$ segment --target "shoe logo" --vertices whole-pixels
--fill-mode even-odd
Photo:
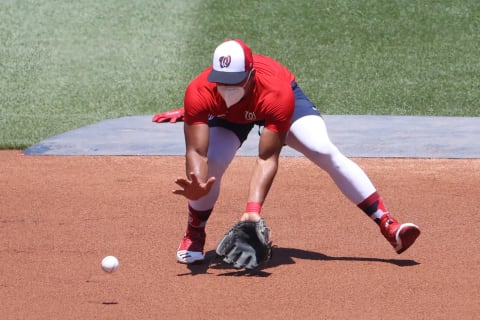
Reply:
[[[394,222],[390,220],[386,220],[388,221],[385,221],[384,227],[386,228],[390,227],[388,226]]]

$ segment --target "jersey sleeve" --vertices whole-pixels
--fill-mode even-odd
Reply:
[[[198,92],[190,86],[188,86],[185,92],[184,101],[184,122],[191,124],[195,124],[208,123],[208,113],[203,106],[202,99],[198,96]]]
[[[276,132],[287,132],[289,129],[294,110],[295,100],[291,85],[295,78],[294,74],[281,64],[270,57],[262,55],[254,55],[254,66],[257,71],[256,75],[257,83],[257,91],[260,95],[259,101],[261,108],[265,115],[265,127]]]
[[[267,108],[269,109],[266,116],[265,121],[265,127],[275,132],[288,132],[291,124],[291,120],[293,115],[295,102],[293,92],[290,86],[285,86],[285,88],[280,88],[279,90],[273,91],[269,93],[265,100],[269,101]]]
[[[211,108],[215,105],[215,101],[213,95],[210,84],[206,81],[205,72],[203,72],[188,85],[185,91],[184,98],[184,121],[189,124],[207,124],[209,115],[211,112]]]

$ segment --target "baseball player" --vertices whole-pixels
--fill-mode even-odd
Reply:
[[[186,177],[177,178],[175,182],[179,187],[174,193],[188,198],[188,222],[186,231],[177,251],[177,262],[189,264],[204,260],[205,227],[219,195],[222,176],[255,123],[263,127],[260,134],[257,159],[250,179],[245,208],[239,217],[239,221],[259,221],[261,210],[278,169],[280,151],[285,144],[298,151],[328,173],[342,193],[378,225],[382,234],[399,254],[409,248],[420,234],[420,230],[415,224],[398,222],[389,212],[383,200],[367,175],[358,165],[341,153],[329,138],[324,120],[316,107],[301,90],[293,74],[284,66],[270,57],[252,53],[251,49],[240,39],[224,41],[214,51],[213,64],[193,79],[186,89],[183,108],[156,115],[153,120],[157,122],[183,120],[186,149]]]

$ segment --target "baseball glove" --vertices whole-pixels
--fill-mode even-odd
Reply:
[[[257,268],[267,261],[271,258],[272,244],[269,239],[270,231],[263,218],[258,221],[240,221],[233,225],[226,233],[217,245],[216,252],[219,256],[223,257],[223,261],[238,269],[244,268],[252,270]]]

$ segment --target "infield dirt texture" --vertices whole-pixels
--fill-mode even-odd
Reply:
[[[478,197],[480,186],[480,160],[390,159],[355,159],[370,176],[386,200],[390,210],[402,221],[413,221],[421,227],[422,233],[415,245],[402,255],[397,255],[379,233],[378,227],[340,194],[327,175],[304,158],[282,158],[279,173],[262,212],[273,230],[275,249],[271,263],[258,274],[248,275],[217,262],[213,251],[217,241],[236,218],[234,210],[244,205],[247,181],[255,157],[241,157],[234,160],[223,181],[223,191],[207,229],[207,264],[187,267],[176,263],[175,252],[186,225],[186,201],[171,193],[174,178],[185,170],[182,156],[133,156],[25,156],[19,151],[0,151],[0,196],[1,205],[0,228],[0,307],[3,319],[243,319],[249,317],[265,319],[476,319],[479,313],[480,275]],[[115,274],[106,274],[101,270],[100,261],[105,255],[116,255],[122,264]]]

